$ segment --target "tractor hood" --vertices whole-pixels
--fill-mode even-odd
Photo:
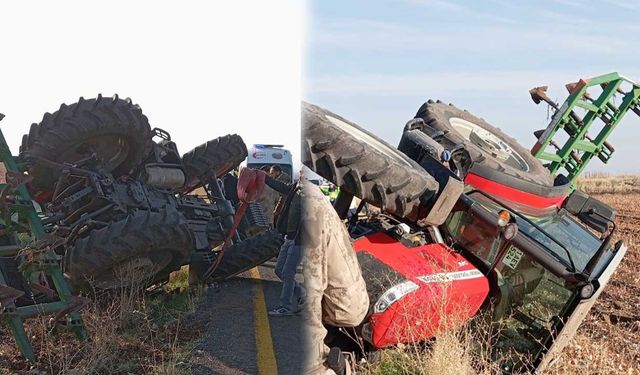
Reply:
[[[377,233],[357,240],[354,244],[366,283],[370,299],[372,303],[367,321],[363,328],[363,336],[373,345],[378,348],[400,343],[428,340],[443,330],[449,329],[470,319],[479,309],[489,292],[489,284],[487,278],[477,269],[459,254],[442,244],[432,244],[413,247],[407,247],[393,238],[383,233]]]

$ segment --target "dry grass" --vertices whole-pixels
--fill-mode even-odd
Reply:
[[[423,348],[417,345],[402,346],[396,349],[384,351],[379,363],[364,370],[365,374],[374,375],[402,375],[406,374],[427,375],[467,374],[469,375],[481,373],[474,366],[472,362],[473,353],[469,351],[472,346],[465,342],[465,337],[458,332],[451,332],[440,335],[429,349]]]
[[[590,174],[577,180],[577,186],[583,191],[590,194],[633,194],[640,193],[640,176],[634,175],[608,175],[600,173],[598,174]]]
[[[395,320],[404,318],[406,322],[400,324],[402,332],[395,333],[407,338],[410,344],[402,344],[381,351],[379,359],[371,364],[365,364],[361,366],[362,373],[369,375],[454,375],[491,374],[500,372],[498,363],[490,358],[501,357],[495,349],[496,326],[491,326],[489,317],[485,314],[481,314],[470,320],[467,317],[473,314],[462,300],[458,304],[448,297],[452,292],[450,283],[433,284],[431,291],[435,298],[431,300],[419,310],[413,309],[414,303],[392,307],[397,310]],[[416,342],[418,338],[434,335],[435,339],[425,342]],[[416,295],[409,294],[403,298],[409,301]],[[432,319],[439,316],[439,320]]]
[[[190,320],[190,315],[194,312],[200,294],[196,291],[183,290],[185,275],[183,270],[172,276],[173,280],[163,291],[152,296],[144,295],[142,288],[123,288],[116,292],[94,295],[91,305],[81,313],[91,340],[87,342],[79,342],[67,329],[59,329],[50,334],[46,317],[27,321],[26,328],[38,357],[38,361],[34,367],[21,357],[12,339],[0,342],[0,374],[12,374],[36,370],[54,374],[177,374],[188,373],[188,358],[200,331],[198,323]],[[0,329],[3,338],[11,336],[4,324]]]
[[[371,364],[365,364],[362,368],[364,375],[467,375],[480,374],[485,375],[502,373],[499,367],[500,360],[495,358],[504,358],[495,348],[497,333],[496,327],[491,327],[487,316],[482,315],[464,323],[459,323],[448,329],[440,331],[433,340],[427,343],[403,344],[382,351],[379,360]]]
[[[423,345],[417,344],[403,345],[382,351],[380,361],[365,367],[363,373],[369,375],[460,375],[487,374],[501,373],[496,363],[491,361],[491,350],[487,335],[468,325],[440,333],[430,345]]]

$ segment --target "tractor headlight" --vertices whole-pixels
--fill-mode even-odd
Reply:
[[[587,299],[591,297],[594,293],[595,292],[595,288],[593,284],[591,283],[589,283],[585,285],[580,289],[580,295],[582,299]]]
[[[509,223],[504,227],[503,232],[503,237],[508,241],[512,240],[517,234],[518,232],[518,228],[517,224],[513,223]]]
[[[411,281],[406,281],[396,285],[386,291],[377,301],[374,306],[374,313],[378,313],[386,311],[392,304],[396,302],[402,298],[406,295],[418,289],[419,287],[417,284]]]

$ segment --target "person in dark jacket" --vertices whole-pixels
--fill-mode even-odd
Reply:
[[[273,178],[277,180],[285,183],[289,183],[291,182],[291,178],[287,173],[283,171],[281,167],[277,165],[272,165],[269,170],[269,175]]]
[[[282,194],[279,204],[280,210],[276,222],[276,230],[285,236],[285,240],[280,249],[275,269],[275,273],[283,282],[280,298],[280,305],[268,312],[270,316],[288,316],[298,314],[301,310],[306,294],[305,290],[295,278],[297,269],[301,262],[303,253],[303,249],[301,241],[301,235],[302,193],[298,183],[288,184],[271,177],[266,177],[266,184],[270,187]]]

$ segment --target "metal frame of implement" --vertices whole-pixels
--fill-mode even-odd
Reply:
[[[598,157],[603,163],[607,163],[615,149],[606,140],[629,109],[640,117],[640,85],[633,81],[614,72],[566,85],[570,95],[561,106],[554,102],[546,96],[547,86],[533,88],[530,92],[532,99],[537,103],[544,101],[556,109],[549,125],[544,131],[538,131],[534,133],[538,139],[531,152],[536,157],[547,163],[547,167],[554,176],[564,169],[572,186],[594,156]],[[593,137],[588,134],[589,129],[596,119],[600,119],[604,124],[601,130]],[[564,130],[569,137],[563,145],[559,145],[556,140],[559,129]],[[597,97],[592,97],[587,90],[595,86],[601,87],[602,91]],[[626,91],[621,89],[622,83],[627,83],[632,87]],[[614,101],[616,95],[621,95],[621,101],[618,107]],[[583,109],[585,114],[581,117],[575,109]]]
[[[81,319],[79,309],[86,304],[86,300],[71,294],[70,288],[62,273],[60,258],[53,250],[61,242],[45,234],[42,224],[25,185],[28,180],[11,153],[3,134],[0,129],[0,160],[4,165],[7,172],[6,183],[0,184],[0,233],[13,239],[14,245],[0,246],[0,257],[17,258],[20,271],[27,281],[32,280],[34,275],[44,274],[52,284],[52,288],[38,283],[31,283],[30,287],[45,296],[48,302],[29,304],[25,306],[16,306],[15,301],[24,295],[23,291],[7,286],[7,276],[0,268],[0,296],[5,295],[0,303],[0,319],[8,324],[23,356],[33,363],[36,359],[34,352],[24,327],[24,320],[30,318],[43,315],[55,315],[53,323],[66,316],[67,325],[79,339],[86,340],[88,336]],[[0,113],[0,121],[5,116]]]

